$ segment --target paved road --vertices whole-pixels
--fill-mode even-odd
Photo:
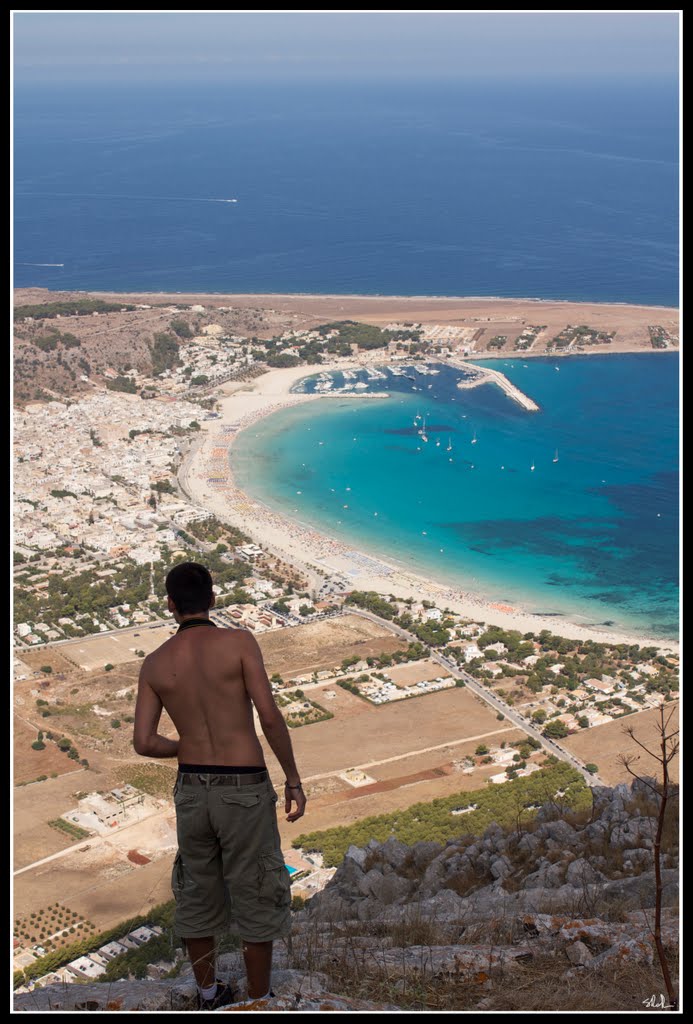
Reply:
[[[597,775],[593,775],[586,770],[583,763],[553,740],[545,736],[503,700],[488,690],[450,658],[432,648],[430,648],[430,657],[450,671],[458,678],[464,679],[466,686],[497,712],[501,712],[507,720],[538,741],[548,752],[565,761],[581,773],[588,785],[593,786],[605,785]],[[408,642],[419,642],[416,636],[391,622],[365,610],[349,605],[349,612],[359,615],[392,631]]]

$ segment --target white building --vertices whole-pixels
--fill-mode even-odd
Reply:
[[[128,933],[128,937],[139,944],[143,944],[162,934],[162,929],[158,926],[149,926],[143,925]]]
[[[67,967],[76,977],[84,979],[91,979],[96,978],[105,973],[105,967],[86,956],[83,956],[67,964]]]
[[[425,611],[425,616],[426,620],[433,621],[440,621],[442,618],[442,612],[437,608],[430,608]]]
[[[107,960],[113,959],[117,956],[127,951],[127,948],[118,941],[113,940],[98,949],[98,953]]]

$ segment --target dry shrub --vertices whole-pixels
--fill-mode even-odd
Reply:
[[[398,948],[407,948],[411,946],[421,946],[444,945],[450,941],[450,929],[446,926],[417,914],[394,923],[388,927],[392,946]],[[459,934],[459,928],[454,930]]]
[[[627,961],[606,966],[602,969],[576,971],[571,978],[566,977],[567,960],[561,953],[551,956],[534,957],[531,961],[520,963],[515,970],[493,984],[491,992],[483,1004],[483,1010],[530,1011],[570,1010],[597,1011],[647,1011],[645,1001],[666,991],[659,964],[648,965]],[[671,972],[676,975],[676,957],[672,955]]]

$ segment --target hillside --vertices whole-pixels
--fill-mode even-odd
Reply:
[[[162,367],[156,355],[157,338],[166,337],[164,365],[175,365],[176,347],[181,340],[196,336],[209,324],[216,324],[229,335],[266,337],[276,331],[302,323],[304,318],[297,314],[278,313],[270,309],[203,306],[187,303],[176,304],[175,296],[163,296],[147,301],[135,296],[109,296],[106,300],[80,292],[50,292],[44,289],[16,290],[14,298],[14,401],[19,404],[40,398],[78,396],[92,392],[94,385],[105,385],[109,370],[122,375],[134,370],[149,376]]]
[[[395,839],[350,848],[329,885],[295,913],[292,940],[275,946],[274,997],[258,1009],[313,1011],[420,1010],[497,1011],[644,1011],[665,1006],[668,998],[651,932],[655,894],[653,851],[658,799],[646,783],[594,788],[591,812],[570,813],[556,800],[541,806],[530,826],[505,830],[494,824],[480,836],[462,834],[443,845],[425,840],[408,847]],[[186,962],[181,978],[77,985],[55,985],[16,995],[16,1010],[181,1010],[193,1007],[194,985]],[[674,988],[678,986],[678,799],[672,794],[662,837],[663,887],[662,940]],[[219,974],[242,983],[241,953],[225,953],[220,959]]]

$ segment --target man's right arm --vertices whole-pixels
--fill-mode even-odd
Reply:
[[[253,635],[247,632],[243,637],[241,658],[245,688],[257,711],[263,734],[285,773],[286,780],[285,791],[285,810],[289,821],[298,820],[304,813],[306,801],[295,760],[288,729],[274,698],[264,665],[261,651]],[[291,811],[292,802],[296,805],[296,810]]]

